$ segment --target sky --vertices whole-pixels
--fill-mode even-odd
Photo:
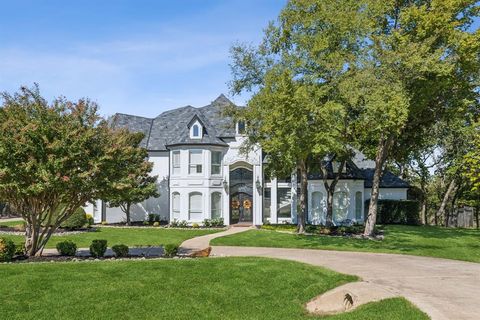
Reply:
[[[118,112],[153,117],[166,110],[187,105],[198,107],[207,105],[223,92],[237,104],[244,104],[247,96],[233,97],[229,95],[228,83],[231,78],[229,48],[239,42],[256,44],[261,40],[263,28],[276,17],[287,0],[84,0],[80,1],[26,0],[18,1],[0,0],[0,91],[15,92],[20,86],[38,83],[42,94],[49,99],[61,95],[73,100],[82,97],[87,97],[99,103],[101,115],[108,116]]]
[[[61,95],[73,100],[86,96],[99,104],[101,115],[108,116],[118,112],[153,117],[166,110],[187,105],[200,107],[208,104],[222,93],[239,105],[244,104],[249,95],[234,97],[229,96],[228,83],[231,79],[229,48],[239,42],[256,44],[261,40],[263,31],[270,20],[275,20],[287,0],[86,0],[76,1],[54,0],[0,0],[0,91],[14,92],[21,86],[39,84],[42,94],[49,99]],[[476,21],[475,27],[480,27],[480,21]]]

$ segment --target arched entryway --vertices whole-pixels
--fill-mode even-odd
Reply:
[[[253,173],[252,169],[246,166],[233,168],[230,172],[230,224],[248,224],[253,222]]]

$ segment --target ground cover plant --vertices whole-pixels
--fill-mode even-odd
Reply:
[[[0,295],[2,299],[0,314],[7,319],[224,319],[312,319],[303,308],[304,303],[319,294],[344,283],[357,280],[354,276],[343,275],[329,270],[295,262],[260,258],[217,258],[213,259],[174,259],[100,262],[23,264],[17,265],[0,265]],[[360,310],[344,315],[339,319],[428,319],[425,315],[401,298],[366,306]],[[151,301],[159,301],[159,306],[153,306]],[[45,282],[50,285],[47,291],[44,286]]]
[[[211,245],[238,246],[267,247],[300,248],[315,249],[374,252],[408,254],[452,259],[476,262],[480,262],[480,231],[473,229],[454,229],[430,226],[417,226],[388,225],[380,227],[384,232],[384,240],[370,240],[347,237],[341,237],[317,235],[300,235],[269,230],[253,230],[212,240]]]

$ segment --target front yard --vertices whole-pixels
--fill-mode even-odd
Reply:
[[[233,246],[270,247],[316,249],[374,252],[408,254],[422,256],[427,256],[460,260],[476,262],[480,262],[480,231],[469,229],[449,229],[440,227],[388,225],[380,228],[385,230],[385,240],[369,240],[330,236],[318,236],[298,235],[290,233],[266,230],[254,230],[215,239],[211,243],[212,245]]]
[[[117,244],[124,244],[131,247],[136,246],[158,246],[171,243],[179,245],[186,240],[195,237],[222,231],[223,229],[216,230],[184,229],[172,229],[149,227],[127,228],[99,227],[97,231],[93,232],[86,232],[62,236],[52,236],[47,244],[47,248],[54,248],[57,243],[67,240],[71,240],[76,243],[78,248],[88,248],[94,239],[103,239],[108,241],[108,247]],[[15,243],[19,244],[24,242],[24,237],[19,235],[0,235],[2,237],[12,239]]]
[[[2,299],[0,306],[1,317],[7,319],[310,319],[302,305],[315,296],[344,283],[357,280],[352,276],[344,275],[325,269],[290,261],[256,258],[212,258],[208,259],[192,259],[53,263],[0,265],[0,295]],[[367,305],[349,313],[325,319],[388,319],[392,320],[415,319],[429,319],[425,315],[405,300],[398,298]]]

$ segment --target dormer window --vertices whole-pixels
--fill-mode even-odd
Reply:
[[[195,139],[201,139],[203,135],[203,128],[201,124],[197,121],[196,121],[191,125],[190,130],[190,138]]]
[[[243,121],[238,121],[236,127],[236,132],[238,135],[242,135],[245,134],[245,122]]]

